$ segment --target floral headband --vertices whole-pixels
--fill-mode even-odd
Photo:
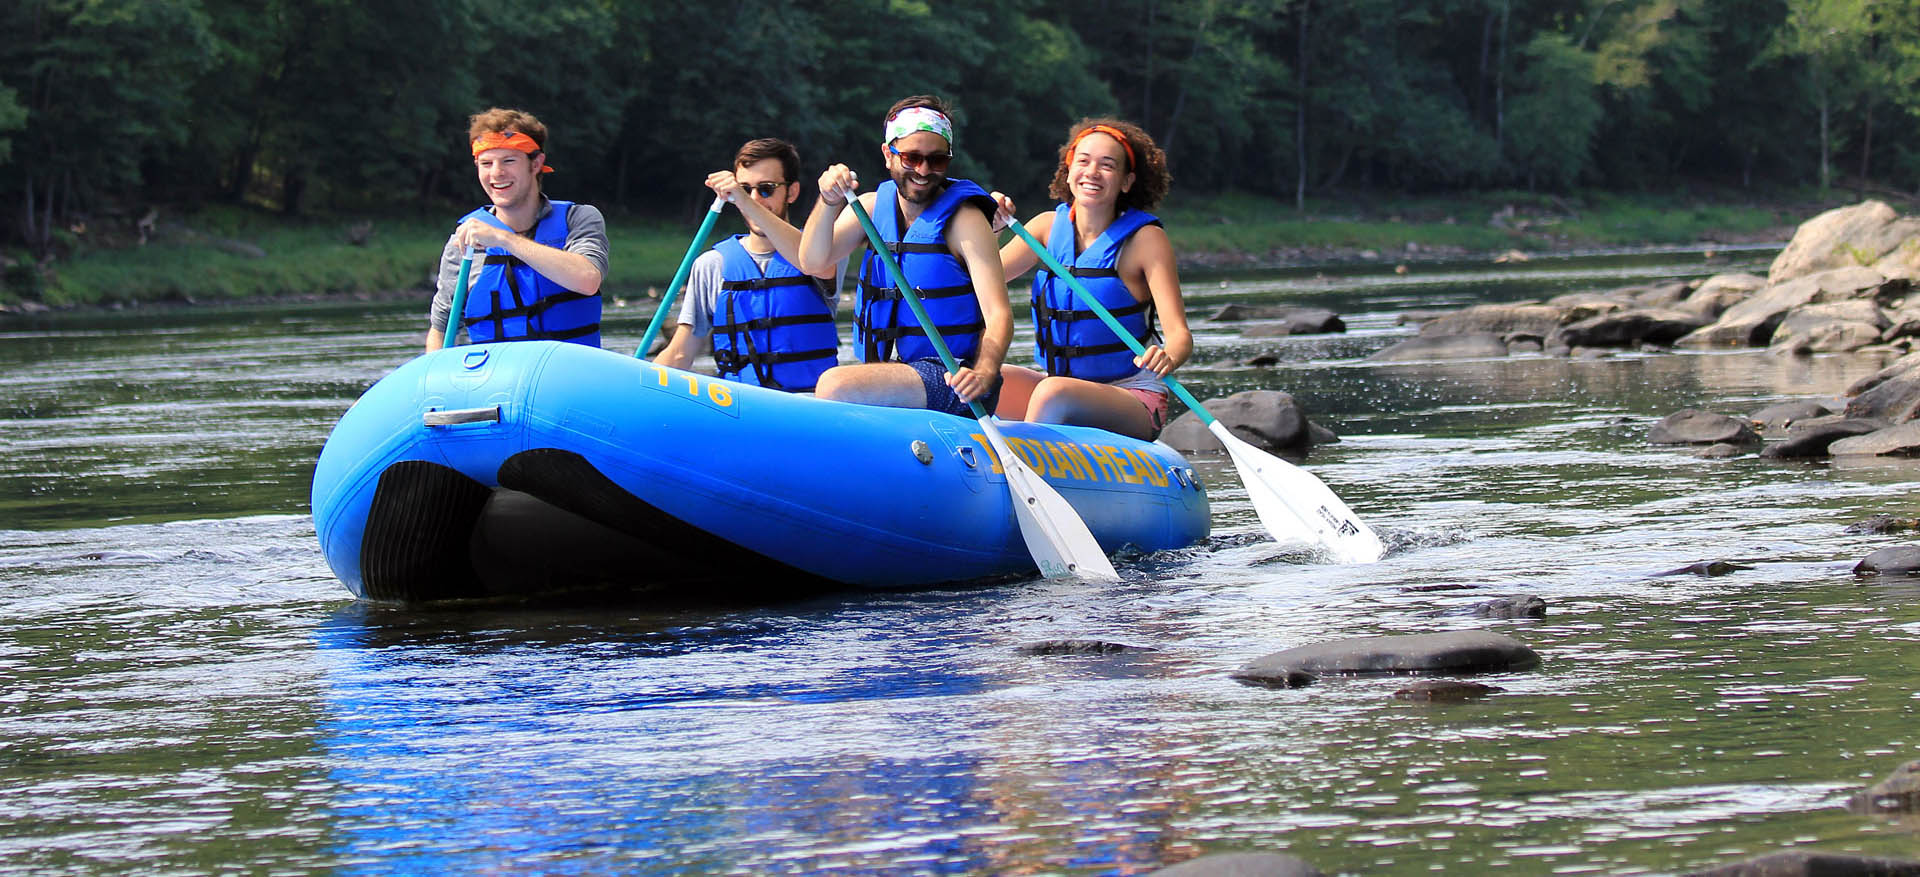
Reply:
[[[933,132],[946,140],[950,149],[954,148],[955,139],[952,122],[945,114],[928,107],[908,107],[887,120],[885,126],[883,144],[889,144],[902,137],[921,131]]]

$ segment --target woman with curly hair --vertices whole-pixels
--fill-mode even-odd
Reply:
[[[1003,366],[1004,385],[997,411],[1002,418],[1092,426],[1151,441],[1163,428],[1170,394],[1163,378],[1188,359],[1193,345],[1170,241],[1158,219],[1148,212],[1167,193],[1170,181],[1164,152],[1135,124],[1113,119],[1088,119],[1072,127],[1048,193],[1063,203],[1029,220],[1025,226],[1146,349],[1138,357],[1063,280],[1042,267],[1032,284],[1037,364],[1045,373],[1015,366]],[[1000,251],[1009,281],[1035,267],[1039,259],[1023,240],[1014,239]]]

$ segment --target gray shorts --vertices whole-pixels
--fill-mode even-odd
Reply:
[[[947,369],[937,356],[904,362],[918,373],[924,386],[928,409],[970,418],[975,416],[969,405],[960,399],[953,389],[946,383]],[[978,400],[983,409],[989,413],[994,412],[1005,379],[997,377],[993,387],[985,398]]]

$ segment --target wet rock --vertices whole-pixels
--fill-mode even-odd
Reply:
[[[1868,455],[1873,456],[1909,456],[1920,455],[1920,422],[1909,422],[1862,435],[1838,439],[1828,446],[1829,454],[1835,456]]]
[[[1847,526],[1842,532],[1855,535],[1873,535],[1920,530],[1920,518],[1900,518],[1884,513]]]
[[[1021,644],[1015,648],[1018,653],[1030,655],[1070,655],[1111,654],[1127,652],[1152,652],[1157,650],[1153,648],[1091,639],[1062,639],[1037,641]]]
[[[1344,322],[1339,315],[1328,309],[1233,303],[1223,306],[1209,316],[1210,321],[1223,322],[1258,320],[1282,320],[1289,330],[1278,334],[1338,333],[1347,330]],[[1252,335],[1254,330],[1250,328],[1246,334]]]
[[[1913,421],[1920,412],[1920,368],[1888,379],[1854,397],[1846,406],[1845,414],[1855,417],[1873,417],[1897,424]]]
[[[1821,403],[1803,400],[1779,403],[1765,407],[1749,414],[1748,418],[1758,430],[1784,430],[1797,422],[1831,415],[1836,413]]]
[[[1499,334],[1487,333],[1468,334],[1429,336],[1423,335],[1394,344],[1367,357],[1369,361],[1384,362],[1494,358],[1508,356],[1507,342]]]
[[[1828,210],[1802,223],[1788,244],[1776,257],[1769,269],[1768,280],[1775,284],[1836,268],[1874,263],[1920,233],[1920,221],[1902,218],[1884,202],[1869,200],[1855,205]]]
[[[1393,695],[1396,699],[1423,702],[1454,702],[1480,698],[1506,690],[1500,687],[1458,680],[1421,680],[1395,691]]]
[[[1535,596],[1502,597],[1471,606],[1468,614],[1477,617],[1500,619],[1525,618],[1545,618],[1547,605],[1543,599]]]
[[[1271,353],[1261,353],[1250,357],[1241,364],[1253,367],[1270,367],[1278,364],[1282,360],[1277,354]]]
[[[1771,854],[1707,870],[1692,872],[1688,877],[1920,877],[1920,862],[1865,857],[1848,854],[1832,854],[1796,850]]]
[[[1831,416],[1807,421],[1789,428],[1783,441],[1768,446],[1761,451],[1760,457],[1773,459],[1823,457],[1828,455],[1830,446],[1839,439],[1870,434],[1887,427],[1886,422],[1873,419]]]
[[[1843,394],[1848,397],[1858,396],[1892,379],[1903,376],[1920,368],[1920,353],[1909,353],[1897,359],[1871,376],[1861,379],[1850,385]]]
[[[1885,276],[1871,269],[1855,267],[1828,271],[1799,278],[1767,288],[1730,308],[1715,322],[1691,333],[1675,342],[1676,346],[1691,348],[1739,346],[1765,346],[1770,342],[1775,331],[1790,312],[1807,305],[1823,302],[1848,300],[1878,293],[1888,281]]]
[[[1753,274],[1738,273],[1718,275],[1707,279],[1684,300],[1673,307],[1677,310],[1690,313],[1709,321],[1715,321],[1730,308],[1748,299],[1757,291],[1766,287],[1766,279]]]
[[[1316,675],[1463,674],[1527,670],[1539,666],[1540,655],[1514,638],[1484,631],[1457,631],[1441,633],[1358,638],[1307,645],[1274,653],[1253,660],[1232,674],[1235,679],[1252,684],[1271,685],[1301,673]]]
[[[1648,441],[1652,444],[1754,444],[1760,441],[1759,434],[1747,423],[1740,419],[1696,409],[1683,409],[1662,419],[1649,430]]]
[[[1770,347],[1815,352],[1845,352],[1859,349],[1879,342],[1883,331],[1890,325],[1884,314],[1874,302],[1865,299],[1809,305],[1795,309],[1784,317],[1775,330],[1769,342]]]
[[[1703,561],[1653,574],[1651,577],[1664,577],[1684,575],[1692,575],[1704,577],[1715,577],[1729,574],[1733,572],[1752,569],[1752,566],[1723,561]]]
[[[1858,576],[1891,575],[1913,575],[1920,574],[1920,547],[1908,545],[1887,547],[1873,551],[1853,568],[1853,573]]]
[[[1536,303],[1478,305],[1466,308],[1424,323],[1420,329],[1420,336],[1444,336],[1490,334],[1498,336],[1521,333],[1543,338],[1570,321],[1567,308]]]
[[[1515,338],[1508,341],[1508,354],[1525,353],[1535,353],[1544,352],[1545,346],[1541,340],[1529,338]]]
[[[1694,285],[1687,281],[1674,280],[1642,287],[1617,290],[1616,294],[1630,295],[1634,306],[1641,308],[1671,308],[1686,300],[1694,291]]]
[[[1639,309],[1618,311],[1581,320],[1561,327],[1545,340],[1546,346],[1599,347],[1631,347],[1642,343],[1667,345],[1708,324],[1703,317],[1676,310]]]
[[[1205,400],[1203,405],[1235,435],[1256,447],[1270,451],[1305,451],[1310,447],[1313,435],[1305,413],[1289,393],[1271,390],[1253,390],[1234,394],[1228,397]],[[1160,437],[1167,445],[1184,452],[1216,452],[1224,449],[1195,412],[1188,411],[1169,424]]]
[[[1745,455],[1750,449],[1737,445],[1722,442],[1710,445],[1703,448],[1693,454],[1694,457],[1704,459],[1726,459]]]
[[[1564,309],[1561,318],[1563,325],[1584,321],[1597,317],[1625,311],[1631,307],[1630,298],[1625,295],[1603,292],[1574,292],[1553,297],[1545,303],[1550,306]]]
[[[1227,853],[1204,856],[1176,865],[1151,872],[1147,877],[1323,877],[1323,872],[1301,859],[1288,855],[1268,853]]]
[[[1889,776],[1878,783],[1854,795],[1849,801],[1849,809],[1859,812],[1878,813],[1920,811],[1920,761],[1911,761],[1895,769]]]

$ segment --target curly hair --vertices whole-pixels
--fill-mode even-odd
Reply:
[[[544,152],[548,131],[547,127],[530,113],[515,109],[495,107],[469,117],[468,141],[478,140],[483,134],[511,131],[523,134],[532,139]]]
[[[1060,160],[1049,188],[1049,196],[1070,203],[1072,195],[1068,180],[1068,171],[1077,142],[1094,126],[1112,127],[1125,135],[1125,145],[1133,158],[1125,169],[1135,175],[1134,186],[1119,195],[1118,206],[1122,209],[1148,209],[1154,207],[1168,192],[1172,178],[1167,169],[1165,154],[1142,128],[1130,122],[1108,118],[1084,118],[1070,130],[1069,137],[1059,150]]]

